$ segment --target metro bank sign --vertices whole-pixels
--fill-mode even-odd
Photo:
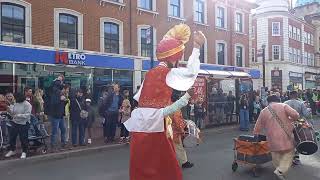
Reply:
[[[58,64],[72,65],[85,66],[86,64],[86,55],[82,53],[68,52],[62,52],[56,51],[55,58],[55,63]]]

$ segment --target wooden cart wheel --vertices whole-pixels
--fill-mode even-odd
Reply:
[[[235,162],[232,164],[232,168],[233,172],[236,172],[238,168],[238,164],[239,163]]]

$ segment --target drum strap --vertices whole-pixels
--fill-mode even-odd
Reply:
[[[280,119],[278,115],[276,113],[271,107],[272,106],[268,105],[268,109],[272,115],[274,119],[275,119],[286,134],[289,138],[290,140],[292,137],[289,133],[286,127]]]

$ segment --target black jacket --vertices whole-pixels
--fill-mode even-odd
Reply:
[[[80,114],[81,110],[86,110],[85,109],[85,107],[83,98],[78,97],[74,97],[70,99],[70,117],[71,121],[75,122],[79,122],[82,121],[82,117],[81,119]],[[78,104],[76,100],[78,100],[79,104],[78,106]],[[80,104],[80,107],[79,106]],[[81,107],[81,109],[80,108]]]

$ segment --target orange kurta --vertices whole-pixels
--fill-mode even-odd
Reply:
[[[182,173],[176,158],[176,156],[172,140],[167,138],[166,132],[149,133],[139,132],[131,132],[130,153],[130,180],[182,180]],[[141,92],[139,100],[139,107],[144,108],[162,108],[171,104],[172,89],[166,84],[166,77],[170,69],[162,65],[160,65],[147,72]]]
[[[177,111],[173,116],[172,121],[173,137],[173,141],[176,143],[180,143],[181,141],[181,139],[184,133],[185,133],[186,123],[183,118],[182,113],[181,111]]]

